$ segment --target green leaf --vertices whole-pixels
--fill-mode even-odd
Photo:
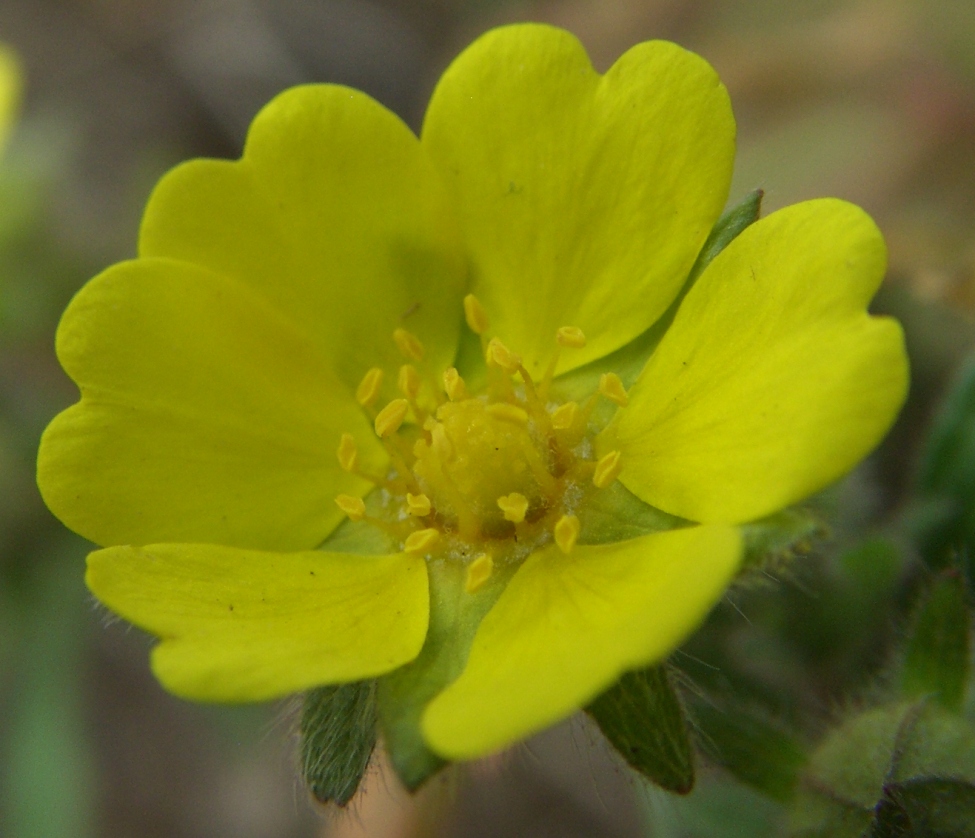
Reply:
[[[616,372],[628,389],[639,375],[648,359],[668,329],[684,297],[707,265],[745,229],[759,219],[763,190],[755,190],[747,195],[740,203],[725,212],[716,223],[700,252],[681,291],[661,318],[644,333],[617,351],[557,379],[555,385],[562,399],[583,400],[596,390],[601,375],[606,372]]]
[[[959,711],[964,702],[969,667],[971,622],[964,579],[957,571],[945,571],[935,582],[924,598],[916,615],[913,628],[906,647],[900,689],[906,698],[917,698],[931,695],[947,709]]]
[[[323,803],[335,802],[342,807],[351,800],[367,767],[376,742],[376,705],[374,680],[317,688],[305,694],[300,726],[301,742],[300,752],[302,771],[307,786],[316,799]]]
[[[700,734],[704,751],[740,781],[780,801],[787,801],[794,791],[799,774],[807,759],[805,748],[795,737],[768,719],[760,716],[750,709],[735,707],[718,707],[711,703],[700,701],[693,706],[693,719]]]
[[[693,751],[688,734],[685,711],[664,665],[625,674],[617,684],[597,698],[587,709],[608,740],[629,765],[663,789],[686,795],[693,788],[695,775]]]
[[[888,784],[884,791],[884,798],[878,806],[870,838],[969,838],[975,824],[975,786],[964,781],[948,779],[919,779],[901,783]]]
[[[466,567],[461,563],[445,561],[428,564],[431,586],[429,627],[424,647],[413,662],[380,678],[377,692],[379,723],[392,764],[403,783],[412,792],[447,763],[427,748],[421,733],[420,722],[423,710],[432,698],[459,676],[466,662],[475,633],[483,617],[496,601],[516,568],[512,566],[498,568],[485,585],[473,594],[465,591]]]
[[[955,553],[966,552],[970,555],[975,547],[975,358],[971,358],[958,372],[943,405],[931,428],[922,458],[917,492],[922,503],[915,515],[915,527],[923,555],[932,567],[944,567]]]

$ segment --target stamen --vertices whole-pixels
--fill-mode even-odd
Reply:
[[[486,412],[495,419],[526,427],[528,423],[528,415],[525,410],[515,405],[504,402],[498,402],[490,404],[486,408]]]
[[[402,424],[409,410],[409,402],[405,399],[394,399],[382,409],[376,417],[374,425],[375,431],[380,438],[384,438],[396,432]]]
[[[478,335],[482,335],[487,331],[489,324],[488,318],[482,305],[478,299],[472,294],[467,294],[463,300],[463,304],[466,322],[471,331]]]
[[[430,514],[432,506],[430,499],[424,494],[415,495],[408,492],[406,496],[408,510],[409,514],[415,517],[425,517]]]
[[[421,385],[421,379],[419,374],[415,367],[409,363],[400,367],[397,383],[398,389],[407,399],[411,401],[415,400]]]
[[[628,395],[619,376],[614,373],[606,373],[601,376],[599,384],[598,391],[603,396],[621,407],[626,407],[628,403]]]
[[[573,426],[579,407],[576,402],[567,402],[555,409],[551,415],[552,427],[557,430],[567,430]]]
[[[570,326],[564,326],[557,329],[556,339],[558,344],[563,347],[577,349],[585,347],[586,343],[586,337],[582,330],[576,327]]]
[[[355,471],[357,464],[357,446],[354,437],[349,433],[343,433],[337,450],[337,456],[339,464],[342,470],[350,473]]]
[[[578,518],[573,515],[563,515],[556,524],[553,532],[555,541],[557,545],[563,553],[568,554],[573,550],[580,531],[580,523]]]
[[[371,407],[378,397],[384,375],[383,370],[377,367],[373,367],[364,376],[357,388],[355,396],[357,403],[363,407]]]
[[[522,360],[518,355],[510,350],[498,338],[492,338],[487,347],[486,354],[486,358],[488,365],[498,367],[510,375],[512,375],[518,371]]]
[[[466,593],[474,593],[483,586],[493,573],[493,558],[488,554],[481,554],[470,563],[467,570],[467,576],[465,586]]]
[[[439,530],[432,528],[426,528],[412,533],[407,537],[404,543],[404,551],[411,554],[422,554],[426,553],[439,541],[441,534]]]
[[[617,479],[622,469],[621,452],[616,449],[603,456],[596,464],[592,481],[595,487],[601,489],[605,488]]]
[[[465,383],[463,379],[455,368],[451,367],[444,371],[443,375],[444,389],[450,401],[454,402],[461,401],[467,398],[467,392]]]
[[[523,522],[528,509],[529,504],[527,498],[519,493],[515,492],[508,495],[497,498],[497,504],[503,513],[505,520],[518,524]]]
[[[348,516],[348,518],[354,522],[360,521],[364,517],[366,509],[363,499],[359,497],[341,494],[335,498],[335,502],[339,509]]]
[[[421,361],[424,356],[424,347],[418,338],[407,330],[400,328],[396,328],[393,333],[393,339],[401,353],[407,358],[414,361]]]

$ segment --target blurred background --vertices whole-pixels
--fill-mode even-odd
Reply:
[[[682,800],[652,791],[607,753],[595,728],[577,719],[500,758],[447,774],[410,802],[378,764],[352,812],[324,812],[309,802],[296,774],[293,708],[283,705],[228,709],[191,705],[164,694],[147,671],[148,637],[108,618],[87,593],[81,580],[86,546],[47,513],[34,484],[35,445],[47,421],[77,395],[54,358],[53,337],[58,317],[75,289],[106,265],[134,255],[139,216],[152,185],[167,168],[190,156],[238,157],[249,120],[278,90],[306,81],[339,82],[365,90],[418,128],[432,85],[451,58],[482,31],[507,21],[545,21],[568,28],[582,40],[600,71],[641,39],[672,39],[706,57],[728,85],[738,121],[740,144],[732,201],[762,186],[766,212],[802,199],[831,195],[858,202],[876,218],[890,247],[890,273],[875,307],[901,317],[907,330],[913,370],[912,399],[883,450],[819,502],[831,511],[831,537],[761,588],[735,592],[683,653],[687,683],[732,686],[763,719],[793,730],[808,744],[852,704],[865,701],[883,684],[905,616],[904,593],[919,575],[915,544],[905,533],[917,501],[918,458],[952,376],[975,341],[975,3],[958,0],[539,0],[0,0],[0,39],[19,54],[26,83],[20,118],[0,164],[0,834],[8,838],[166,838],[344,836],[759,836],[776,834],[784,822],[783,795],[705,760],[696,791]]]

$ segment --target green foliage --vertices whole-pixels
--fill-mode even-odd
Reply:
[[[969,829],[975,783],[975,729],[969,721],[946,711],[935,703],[922,701],[879,707],[854,717],[830,734],[812,757],[793,809],[793,835],[797,838],[836,838],[870,836],[874,838],[901,838],[931,836],[962,838],[970,833],[954,828]]]
[[[913,630],[906,646],[901,685],[904,697],[917,698],[929,695],[948,709],[958,711],[963,707],[969,671],[971,622],[964,579],[957,572],[947,571],[939,577],[923,599],[914,620]]]
[[[693,705],[693,717],[705,752],[741,782],[779,801],[787,801],[793,793],[799,774],[807,759],[806,750],[793,734],[757,710],[740,706],[719,706],[712,702],[699,701]]]
[[[629,765],[660,787],[681,794],[689,793],[694,784],[695,775],[693,750],[688,735],[685,711],[664,665],[624,674],[617,684],[597,698],[587,709],[611,744]]]
[[[301,742],[300,752],[302,773],[307,786],[317,800],[323,803],[335,802],[342,807],[351,800],[367,767],[376,743],[376,714],[375,681],[363,681],[340,685],[316,688],[305,694],[300,726]]]

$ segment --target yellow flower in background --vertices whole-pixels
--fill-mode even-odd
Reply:
[[[0,153],[2,153],[12,128],[20,98],[21,90],[21,79],[19,63],[11,50],[0,44]]]
[[[495,751],[584,707],[627,671],[663,660],[698,626],[738,571],[743,550],[738,526],[795,503],[844,474],[881,440],[905,397],[907,364],[898,324],[865,312],[886,268],[883,238],[863,211],[838,200],[807,201],[749,226],[684,289],[696,259],[728,198],[736,131],[726,91],[706,62],[670,43],[641,43],[600,76],[575,38],[554,28],[525,24],[489,32],[464,52],[442,76],[418,139],[398,118],[361,93],[331,84],[295,88],[277,97],[254,120],[241,161],[192,160],[165,176],[152,195],[143,220],[138,259],[113,266],[83,288],[64,315],[56,342],[61,363],[81,389],[81,400],[48,427],[39,455],[39,482],[48,505],[71,528],[104,547],[89,558],[88,584],[107,607],[162,638],[151,655],[155,674],[174,693],[199,700],[248,701],[379,676],[379,715],[389,742],[401,724],[415,726],[432,753],[463,760]],[[402,701],[396,684],[417,684],[418,707]]]

